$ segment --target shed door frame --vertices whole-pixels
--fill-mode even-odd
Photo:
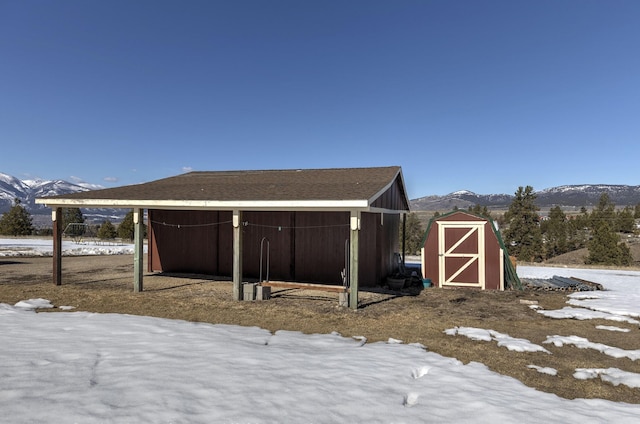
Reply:
[[[440,221],[438,224],[438,241],[439,281],[441,286],[453,286],[476,287],[485,289],[485,264],[486,260],[485,255],[485,221]],[[477,266],[478,276],[478,282],[458,282],[454,279],[470,266]],[[476,252],[454,253],[457,247],[475,233],[477,234],[477,247]],[[465,229],[469,230],[463,236],[453,243],[449,249],[446,249],[446,229]],[[462,266],[450,273],[446,273],[447,258],[464,258],[468,259]],[[447,279],[447,274],[451,274]]]

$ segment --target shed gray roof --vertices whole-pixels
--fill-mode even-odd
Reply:
[[[46,204],[53,207],[118,207],[227,209],[232,208],[254,209],[297,208],[369,208],[375,200],[394,185],[399,186],[402,206],[399,210],[408,210],[408,203],[400,166],[389,167],[270,170],[194,172],[140,184],[54,196],[37,199],[37,203]]]

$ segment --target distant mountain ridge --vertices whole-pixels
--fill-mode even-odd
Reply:
[[[640,186],[596,184],[585,184],[583,185],[565,185],[537,191],[537,204],[542,210],[558,205],[566,209],[574,208],[578,210],[582,207],[590,208],[597,204],[602,193],[606,192],[614,204],[619,207],[640,205]],[[15,197],[19,199],[24,207],[34,216],[46,216],[50,215],[50,209],[43,205],[35,205],[35,198],[65,194],[103,188],[102,186],[87,184],[77,184],[62,180],[22,180],[0,172],[0,214],[7,212],[13,205]],[[515,196],[506,194],[477,194],[467,190],[461,190],[442,196],[434,195],[421,197],[410,201],[411,210],[417,211],[421,210],[446,212],[455,208],[464,209],[477,205],[484,206],[490,209],[507,209]],[[116,221],[122,218],[127,212],[119,209],[90,209],[83,212],[88,220],[99,221],[109,219]]]
[[[36,198],[56,195],[60,195],[102,188],[101,186],[83,183],[77,184],[62,180],[22,180],[4,173],[0,173],[0,214],[7,212],[13,205],[16,198],[20,200],[22,205],[34,218],[34,224],[38,224],[44,222],[43,217],[49,219],[51,210],[44,205],[39,205],[34,202]],[[100,222],[106,219],[110,219],[114,221],[122,218],[126,213],[126,211],[111,209],[91,209],[93,210],[82,211],[88,221],[93,221]]]
[[[602,194],[606,192],[612,201],[617,207],[634,206],[640,203],[640,186],[596,184],[585,184],[583,185],[567,185],[550,188],[535,192],[537,197],[536,202],[537,206],[544,210],[558,205],[564,209],[574,209],[578,210],[583,206],[589,209],[597,204]],[[493,194],[481,195],[466,190],[462,190],[441,196],[434,195],[417,198],[410,201],[411,210],[446,211],[456,208],[467,209],[476,205],[485,206],[489,209],[507,209],[513,200],[514,195],[502,194]]]

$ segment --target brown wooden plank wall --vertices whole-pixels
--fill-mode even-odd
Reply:
[[[485,252],[486,256],[485,273],[485,285],[486,289],[501,289],[500,284],[500,257],[502,253],[500,244],[493,230],[492,223],[488,220],[485,226]]]
[[[227,234],[231,234],[231,213],[210,211],[148,210],[149,224],[149,254],[148,271],[183,272],[202,273],[214,275],[224,275],[230,268],[232,253],[230,239]]]
[[[398,177],[393,184],[381,195],[373,202],[372,206],[382,208],[394,210],[409,210],[409,206],[404,199],[407,199],[404,195],[404,190]]]
[[[398,214],[385,214],[384,219],[378,240],[379,260],[380,271],[378,277],[378,284],[384,284],[387,276],[393,273],[396,269],[397,265],[395,260],[394,253],[401,253],[400,236],[400,224],[402,217]]]
[[[376,286],[384,283],[387,276],[394,272],[396,267],[394,260],[394,253],[399,253],[399,230],[400,216],[397,214],[385,214],[382,219],[380,213],[362,213],[360,240],[360,245],[359,284],[364,287]]]
[[[269,212],[251,211],[243,213],[243,220],[247,225],[243,226],[242,232],[243,238],[243,275],[248,278],[260,278],[260,270],[261,243],[263,238],[268,239],[262,245],[263,268],[262,273],[263,280],[267,278],[267,253],[269,261],[269,279],[292,280],[295,274],[292,258],[294,246],[292,242],[295,234],[295,213],[286,211],[282,212]]]
[[[296,212],[295,249],[295,280],[305,282],[317,282],[333,284],[342,284],[340,273],[345,266],[345,242],[350,236],[349,224],[351,215],[347,212]]]
[[[248,279],[257,279],[260,275],[260,246],[263,236],[269,240],[269,279],[274,280],[335,284],[342,284],[341,273],[345,266],[345,242],[350,236],[350,214],[346,212],[269,212],[247,211],[242,214],[243,256],[243,276]],[[185,272],[202,273],[228,277],[232,275],[232,254],[233,240],[231,220],[232,216],[230,211],[197,211],[149,210],[149,272]],[[382,222],[379,213],[363,213],[361,219],[359,282],[362,287],[379,285],[393,269],[393,253],[398,251],[399,214],[387,214]],[[266,244],[263,253],[263,279],[266,278]]]

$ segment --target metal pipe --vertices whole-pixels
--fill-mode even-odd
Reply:
[[[259,280],[260,282],[265,281],[269,282],[270,254],[270,242],[267,237],[263,237],[261,241],[260,248],[260,271]],[[262,280],[263,262],[263,258],[264,242],[266,241],[267,250],[266,259],[266,280]]]
[[[349,287],[350,277],[349,279],[350,259],[349,251],[350,253],[349,244],[349,239],[345,239],[345,263],[343,279],[343,286],[348,287]]]

